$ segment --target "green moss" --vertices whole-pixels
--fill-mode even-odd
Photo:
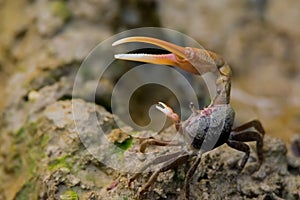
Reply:
[[[36,133],[38,129],[38,125],[37,122],[31,122],[27,125],[29,126],[25,128],[27,128],[29,133],[31,133],[31,135],[35,136],[35,132]]]
[[[13,142],[10,147],[10,151],[11,153],[10,158],[10,162],[6,164],[8,170],[15,174],[22,173],[24,174],[24,169],[29,174],[34,174],[37,168],[36,164],[39,159],[41,154],[37,152],[41,152],[40,147],[37,145],[40,144],[40,138],[37,134],[37,130],[38,128],[36,123],[32,122],[28,122],[22,127],[17,131],[10,135],[14,138]]]
[[[65,191],[61,196],[60,194],[60,199],[63,200],[78,200],[79,198],[78,199],[78,194],[75,192],[71,190],[69,190]]]
[[[41,148],[44,148],[48,143],[50,138],[49,135],[45,135],[42,137],[41,144]]]
[[[23,127],[15,132],[11,132],[10,135],[13,141],[9,147],[11,152],[10,156],[7,163],[5,164],[8,172],[15,175],[11,177],[22,177],[27,180],[28,180],[18,192],[14,198],[18,200],[33,199],[38,199],[38,194],[39,186],[38,182],[36,178],[36,174],[39,169],[41,157],[44,155],[43,147],[41,147],[41,143],[47,143],[49,136],[40,131],[39,122],[26,121]]]
[[[25,127],[21,127],[20,129],[15,132],[15,135],[18,137],[24,134],[25,129],[23,128]]]
[[[30,148],[28,151],[28,157],[24,158],[27,160],[27,170],[28,170],[27,172],[32,175],[35,175],[38,169],[39,165],[40,164],[38,164],[41,158],[41,154],[42,156],[43,154],[37,152],[41,152],[40,151],[36,149],[38,148]]]
[[[66,168],[70,169],[71,167],[71,166],[67,161],[68,156],[67,158],[67,156],[63,156],[58,158],[57,158],[53,160],[49,163],[49,167],[48,165],[50,171],[51,171],[61,168]]]
[[[65,21],[69,19],[71,17],[71,13],[68,7],[67,6],[65,1],[61,1],[57,0],[52,2],[51,3],[51,9],[54,15],[59,17]]]
[[[23,127],[21,127],[18,131],[14,132],[16,133],[14,134],[16,139],[15,142],[17,144],[21,142],[25,139],[25,134],[26,136],[25,132],[25,128]]]
[[[26,141],[29,141],[33,139],[33,138],[29,136],[36,136],[37,128],[38,130],[37,123],[33,122],[28,122],[28,124],[26,124],[14,133],[15,141],[17,144],[22,142],[27,143],[29,143]]]
[[[123,142],[121,143],[115,143],[116,146],[125,151],[126,150],[130,148],[133,142],[133,138],[131,137],[127,139]]]

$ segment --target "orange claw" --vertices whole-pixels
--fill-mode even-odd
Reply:
[[[174,113],[174,112],[170,107],[165,104],[161,102],[158,102],[157,106],[156,104],[156,109],[160,110],[162,112],[168,117],[172,119],[175,124],[179,122],[180,120],[179,116],[177,115],[179,114]]]
[[[112,46],[118,45],[131,42],[142,42],[159,46],[171,52],[170,54],[153,55],[149,54],[119,54],[115,55],[115,58],[118,59],[126,60],[143,62],[155,64],[168,65],[180,67],[182,69],[194,74],[203,74],[210,71],[215,72],[217,70],[215,61],[219,58],[215,53],[201,49],[187,47],[183,47],[161,40],[155,38],[147,37],[128,37],[119,40],[113,43]]]
[[[126,54],[119,54],[115,55],[115,59],[120,59],[127,60],[143,62],[155,64],[167,65],[180,67],[182,69],[194,74],[198,74],[202,75],[208,72],[213,72],[217,76],[216,83],[216,96],[212,100],[212,105],[223,104],[228,104],[230,100],[231,76],[231,70],[228,64],[219,56],[216,53],[202,49],[187,47],[183,47],[161,40],[155,38],[147,37],[127,37],[117,41],[112,44],[114,46],[126,43],[133,42],[142,42],[151,44],[156,45],[163,48],[167,50],[172,53],[166,54],[155,55],[147,54],[136,54],[132,53]]]

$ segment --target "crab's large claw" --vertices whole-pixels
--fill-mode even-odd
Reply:
[[[119,54],[115,55],[115,58],[118,59],[136,61],[157,64],[176,66],[189,72],[195,74],[202,74],[210,71],[214,71],[218,68],[215,67],[215,61],[217,57],[215,53],[205,50],[187,47],[183,47],[161,40],[155,38],[147,37],[127,37],[117,41],[112,44],[114,46],[125,43],[134,42],[142,42],[155,45],[161,47],[166,50],[170,52],[169,54],[151,55],[153,54]]]

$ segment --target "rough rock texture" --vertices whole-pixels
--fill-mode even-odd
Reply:
[[[149,174],[145,174],[140,178],[128,189],[127,183],[128,173],[115,171],[99,161],[87,151],[79,137],[73,118],[72,102],[82,113],[86,113],[82,119],[78,119],[76,123],[87,123],[87,119],[96,112],[100,123],[108,134],[117,127],[111,114],[106,111],[101,107],[94,108],[93,104],[78,100],[65,100],[48,105],[38,118],[27,123],[18,131],[10,134],[12,144],[6,145],[7,150],[2,149],[2,153],[6,152],[6,162],[2,162],[2,169],[7,174],[2,179],[2,198],[7,199],[99,199],[135,199],[136,192],[148,178]],[[191,184],[191,193],[192,199],[248,199],[254,198],[263,199],[300,199],[300,161],[292,157],[286,155],[287,149],[281,140],[265,136],[264,152],[265,160],[259,171],[255,171],[258,166],[255,151],[255,145],[251,145],[251,156],[243,172],[237,175],[237,165],[243,154],[227,147],[223,146],[211,152],[205,154]],[[186,170],[190,163],[162,173],[151,188],[150,192],[145,194],[144,199],[183,199],[182,189]],[[174,134],[174,128],[166,131],[155,137]],[[11,178],[16,180],[13,188],[4,183],[9,183]],[[90,124],[89,131],[97,130],[97,126]],[[102,149],[102,152],[110,152],[110,149]],[[150,148],[149,152],[158,150]],[[135,148],[136,143],[129,148]],[[15,153],[10,153],[13,148]],[[25,153],[19,154],[20,150]],[[107,191],[107,187],[112,189]]]
[[[146,173],[129,188],[127,187],[128,173],[115,171],[95,158],[85,147],[79,138],[73,121],[71,100],[74,77],[80,65],[92,48],[105,39],[120,31],[143,26],[161,26],[181,31],[194,38],[206,47],[220,53],[231,65],[234,71],[232,102],[237,112],[237,121],[245,121],[255,116],[262,121],[267,131],[264,150],[266,160],[258,172],[253,171],[257,166],[255,148],[251,146],[252,155],[242,174],[236,174],[236,165],[242,154],[225,146],[217,149],[205,155],[193,179],[191,196],[195,199],[299,199],[300,184],[299,159],[292,156],[283,142],[273,136],[281,137],[288,143],[294,134],[293,151],[295,155],[299,155],[299,121],[300,95],[299,78],[300,74],[298,57],[300,50],[299,40],[298,9],[298,0],[279,1],[253,0],[245,1],[229,0],[217,1],[197,1],[167,0],[163,1],[145,0],[137,1],[81,0],[0,0],[0,113],[0,200],[23,199],[134,199],[137,190],[149,178]],[[85,126],[85,133],[98,131],[94,125],[88,120],[90,116],[97,114],[100,124],[104,127],[110,141],[119,143],[124,151],[137,148],[137,143],[132,141],[130,135],[154,135],[152,131],[137,132],[129,131],[124,136],[116,124],[117,119],[102,107],[88,102],[93,100],[88,95],[91,83],[87,79],[81,93],[74,102],[79,106],[83,115],[77,119]],[[144,197],[150,199],[182,199],[182,187],[187,164],[161,174],[151,189]],[[137,92],[137,100],[132,102],[137,110],[137,119],[144,123],[149,119],[144,105],[149,105],[154,98],[174,102],[164,88],[149,87]],[[102,80],[96,94],[96,102],[109,109],[110,97],[115,81],[123,72],[120,68],[112,71]],[[112,151],[100,142],[99,148],[103,154]],[[172,135],[175,130],[169,129],[163,134]],[[122,154],[110,154],[106,156],[122,157]],[[150,152],[162,149],[150,148]],[[164,137],[160,133],[155,137]],[[143,154],[138,159],[143,160]]]
[[[65,1],[61,0],[49,1],[45,0],[37,1],[15,1],[5,0],[0,2],[0,57],[0,109],[1,113],[0,128],[0,199],[77,199],[77,195],[82,199],[93,198],[93,192],[97,193],[98,189],[91,191],[87,188],[102,188],[110,182],[107,178],[111,172],[89,154],[82,145],[75,131],[67,128],[72,126],[72,116],[64,112],[63,106],[70,109],[70,104],[65,105],[57,102],[61,100],[70,99],[72,95],[72,88],[75,74],[81,63],[93,47],[113,34],[114,30],[123,29],[127,26],[126,21],[120,22],[120,2],[116,1],[97,0],[85,1]],[[97,94],[101,98],[111,92],[113,78],[102,85],[102,89]],[[58,109],[58,114],[52,116],[48,114],[53,112]],[[72,173],[76,171],[81,172],[78,176]],[[80,188],[84,188],[85,192],[80,193]],[[85,167],[84,172],[80,171],[81,167]],[[129,4],[128,6],[134,7],[137,5]],[[143,6],[144,2],[137,4]],[[78,163],[78,159],[84,159]]]
[[[25,124],[21,129],[14,133],[10,133],[10,137],[13,137],[12,144],[6,144],[7,150],[2,149],[2,153],[7,154],[6,162],[2,162],[2,170],[7,174],[1,177],[3,182],[2,187],[3,191],[2,196],[5,199],[69,199],[71,194],[77,196],[81,199],[84,199],[91,195],[94,190],[95,193],[110,182],[111,170],[106,169],[106,167],[97,160],[85,149],[78,136],[72,113],[72,105],[70,101],[61,101],[49,105],[36,119]],[[98,107],[96,111],[101,116],[100,122],[106,119],[106,125],[111,124],[112,119],[111,114],[107,113],[103,108]],[[74,104],[79,105],[84,104],[82,112],[93,112],[93,105],[79,100],[74,100]],[[9,187],[10,179],[19,179],[15,182],[14,187]]]
[[[237,173],[237,166],[243,154],[232,149],[225,145],[222,146],[204,155],[200,164],[193,178],[191,185],[191,199],[277,199],[300,199],[300,162],[294,157],[286,154],[287,150],[285,144],[280,140],[266,136],[264,142],[264,151],[265,161],[259,169],[255,152],[255,145],[251,145],[251,155],[247,164],[241,173]],[[184,199],[183,185],[186,171],[192,162],[191,161],[184,165],[160,174],[155,183],[151,186],[150,191],[145,193],[141,199]],[[136,181],[128,189],[128,174],[122,176],[119,180],[119,185],[112,190],[103,194],[102,199],[116,199],[121,198],[135,199],[137,192],[149,178],[149,174],[145,173]]]

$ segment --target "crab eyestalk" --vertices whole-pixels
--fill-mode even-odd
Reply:
[[[195,48],[187,47],[183,47],[161,40],[155,38],[147,37],[128,37],[119,40],[113,43],[112,46],[133,42],[141,42],[155,45],[160,47],[170,52],[169,54],[151,55],[153,54],[116,54],[114,58],[118,59],[134,61],[172,66],[176,66],[184,70],[194,74],[202,75],[209,72],[217,73],[218,77],[216,81],[217,91],[217,96],[212,100],[212,104],[229,104],[230,87],[230,83],[231,71],[229,66],[224,62],[222,58],[215,53],[210,51]]]

